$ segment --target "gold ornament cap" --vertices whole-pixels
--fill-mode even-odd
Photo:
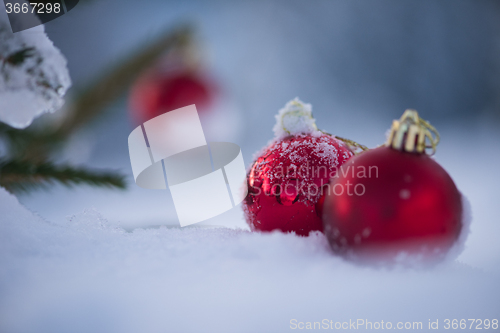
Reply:
[[[432,156],[436,151],[436,147],[440,140],[439,132],[427,121],[419,117],[417,110],[407,109],[403,114],[399,120],[394,120],[385,146],[398,150],[413,153],[424,153]],[[427,148],[432,149],[431,154],[426,151]]]

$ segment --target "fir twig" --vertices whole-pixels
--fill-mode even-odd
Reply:
[[[188,43],[193,29],[189,26],[182,26],[174,30],[170,30],[148,46],[141,48],[141,51],[125,59],[110,71],[105,73],[86,89],[77,94],[74,100],[68,102],[66,107],[67,117],[56,127],[50,126],[32,126],[23,130],[14,129],[0,123],[0,134],[7,138],[10,150],[16,159],[22,158],[37,161],[45,161],[51,153],[57,150],[71,134],[101,114],[106,107],[124,93],[137,77],[163,54],[168,51],[176,49]],[[17,55],[13,58],[30,56],[29,50],[24,50],[22,54]]]
[[[69,187],[74,185],[85,184],[93,186],[125,189],[126,183],[123,176],[114,174],[109,172],[91,171],[80,168],[75,168],[71,166],[57,166],[49,162],[38,163],[34,163],[27,161],[12,160],[8,161],[4,160],[0,162],[0,186],[12,192],[26,192],[33,189],[40,188],[44,188],[56,182],[63,184]]]

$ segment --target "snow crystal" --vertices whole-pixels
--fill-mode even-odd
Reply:
[[[281,139],[291,135],[306,134],[317,137],[321,136],[321,133],[316,126],[312,113],[312,105],[304,103],[297,98],[295,98],[287,103],[284,108],[280,109],[278,113],[275,117],[276,119],[276,123],[273,129],[276,139]]]
[[[6,16],[4,14],[0,19],[0,120],[16,128],[24,128],[30,125],[34,118],[46,112],[53,112],[63,105],[63,97],[71,84],[70,78],[66,65],[66,60],[45,34],[43,24],[22,32],[12,33]]]

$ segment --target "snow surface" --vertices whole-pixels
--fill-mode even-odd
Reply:
[[[108,221],[97,212],[89,210],[71,217],[64,224],[45,221],[20,205],[15,197],[0,188],[0,312],[0,332],[149,332],[282,332],[290,330],[290,320],[307,321],[331,320],[340,322],[359,319],[390,322],[421,321],[426,329],[429,318],[442,324],[445,318],[498,318],[500,303],[498,295],[498,275],[455,262],[444,264],[430,270],[380,269],[361,267],[344,261],[331,253],[325,237],[319,233],[306,238],[282,233],[261,234],[226,228],[174,228],[138,229],[128,232]]]
[[[64,57],[47,36],[44,31],[44,26],[40,25],[24,31],[12,33],[6,13],[1,13],[0,18],[0,121],[17,128],[24,128],[30,125],[34,118],[46,112],[53,112],[60,108],[64,102],[63,97],[70,86],[71,82]],[[22,63],[14,64],[7,61],[8,57],[23,50],[28,50],[29,55]],[[0,10],[4,7],[2,3]]]

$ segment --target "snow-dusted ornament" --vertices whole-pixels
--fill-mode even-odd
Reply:
[[[30,125],[34,118],[44,113],[57,111],[64,103],[63,97],[72,83],[68,72],[66,59],[47,36],[42,25],[20,32],[12,33],[7,17],[0,17],[0,121],[17,128],[24,128]]]
[[[310,104],[306,104],[296,98],[286,104],[278,113],[276,117],[276,124],[273,129],[275,134],[274,140],[258,154],[247,176],[248,193],[243,205],[246,220],[252,230],[259,231],[268,231],[279,230],[283,232],[294,232],[299,235],[306,236],[312,231],[323,231],[321,216],[323,187],[328,184],[330,178],[334,176],[341,165],[353,156],[353,152],[344,142],[329,134],[319,131],[312,115],[312,108]]]

